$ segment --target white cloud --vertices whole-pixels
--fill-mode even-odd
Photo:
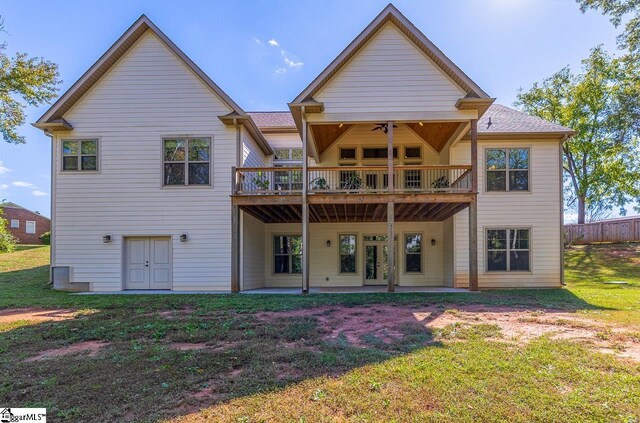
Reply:
[[[301,61],[295,61],[290,59],[284,51],[282,51],[283,58],[285,63],[286,64],[291,68],[300,68],[305,64]]]
[[[7,184],[0,184],[0,189],[3,190],[7,189],[10,186]]]
[[[273,54],[276,50],[278,52],[282,61],[278,60],[279,63],[275,63],[274,74],[279,75],[285,74],[288,69],[301,69],[304,65],[303,61],[299,60],[295,55],[290,53],[281,46],[280,42],[273,38],[269,39],[265,44],[259,39],[257,37],[253,37],[254,42],[259,45],[264,47],[262,53],[274,60]],[[267,53],[267,49],[274,52],[272,53]],[[275,51],[269,49],[269,47],[274,47]]]
[[[37,187],[33,184],[29,182],[23,181],[15,181],[11,183],[11,184],[16,187],[29,188],[35,188]]]
[[[39,196],[37,197],[44,196],[48,196],[49,194],[45,192],[39,190],[35,190],[31,193],[35,196]]]
[[[5,166],[4,167],[3,161],[0,161],[0,174],[2,174],[6,173],[11,172],[11,169],[10,169]]]

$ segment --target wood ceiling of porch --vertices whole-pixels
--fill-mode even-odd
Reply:
[[[387,203],[345,204],[333,204],[309,204],[310,223],[316,223],[387,222]],[[401,222],[444,221],[467,207],[469,203],[465,202],[448,202],[444,203],[396,203],[394,221]],[[241,206],[241,209],[265,223],[300,223],[302,218],[302,206],[297,204],[280,204],[278,205],[253,205]]]
[[[460,122],[424,122],[421,124],[417,122],[404,124],[418,136],[437,151],[441,152],[444,147],[456,131],[461,124]],[[320,156],[333,144],[353,126],[353,124],[348,124],[318,124],[309,126]],[[370,123],[372,129],[376,124]]]

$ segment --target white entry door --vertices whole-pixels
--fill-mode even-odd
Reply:
[[[171,289],[172,281],[171,238],[167,237],[137,237],[126,239],[125,250],[125,283],[126,289],[143,289],[160,290]]]

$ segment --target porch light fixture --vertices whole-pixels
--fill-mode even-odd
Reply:
[[[424,122],[419,122],[419,124],[422,128],[424,126],[423,123]]]
[[[339,128],[342,128],[344,124],[342,123],[340,123],[339,126]]]
[[[326,242],[326,246],[329,247],[331,246],[331,240],[327,240]]]
[[[436,241],[435,239],[431,239],[431,245],[434,246],[436,245]]]
[[[188,241],[188,234],[186,233],[182,233],[180,236],[180,242],[184,242],[183,243]]]
[[[102,236],[103,243],[111,243],[112,239],[112,238],[111,234],[106,234]]]

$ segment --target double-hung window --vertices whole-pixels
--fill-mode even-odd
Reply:
[[[287,274],[302,273],[302,237],[299,235],[288,235],[284,236],[274,236],[274,274]]]
[[[405,237],[405,272],[409,273],[412,272],[422,272],[422,234],[406,234]]]
[[[525,229],[515,228],[513,229],[489,229],[486,231],[487,253],[487,271],[530,271],[530,229]]]
[[[529,166],[530,148],[506,148],[500,149],[492,148],[486,150],[486,191],[529,191]]]
[[[35,234],[36,232],[36,222],[34,221],[26,221],[25,232],[28,234]]]
[[[356,273],[356,250],[357,236],[352,234],[348,235],[340,235],[339,238],[340,267],[340,273]]]
[[[10,226],[12,228],[18,228],[20,227],[18,219],[11,219]]]
[[[168,138],[163,140],[163,158],[164,162],[163,179],[163,185],[167,186],[178,185],[210,185],[210,163],[211,138]]]
[[[62,171],[98,171],[98,140],[94,139],[86,139],[84,140],[62,140]]]

